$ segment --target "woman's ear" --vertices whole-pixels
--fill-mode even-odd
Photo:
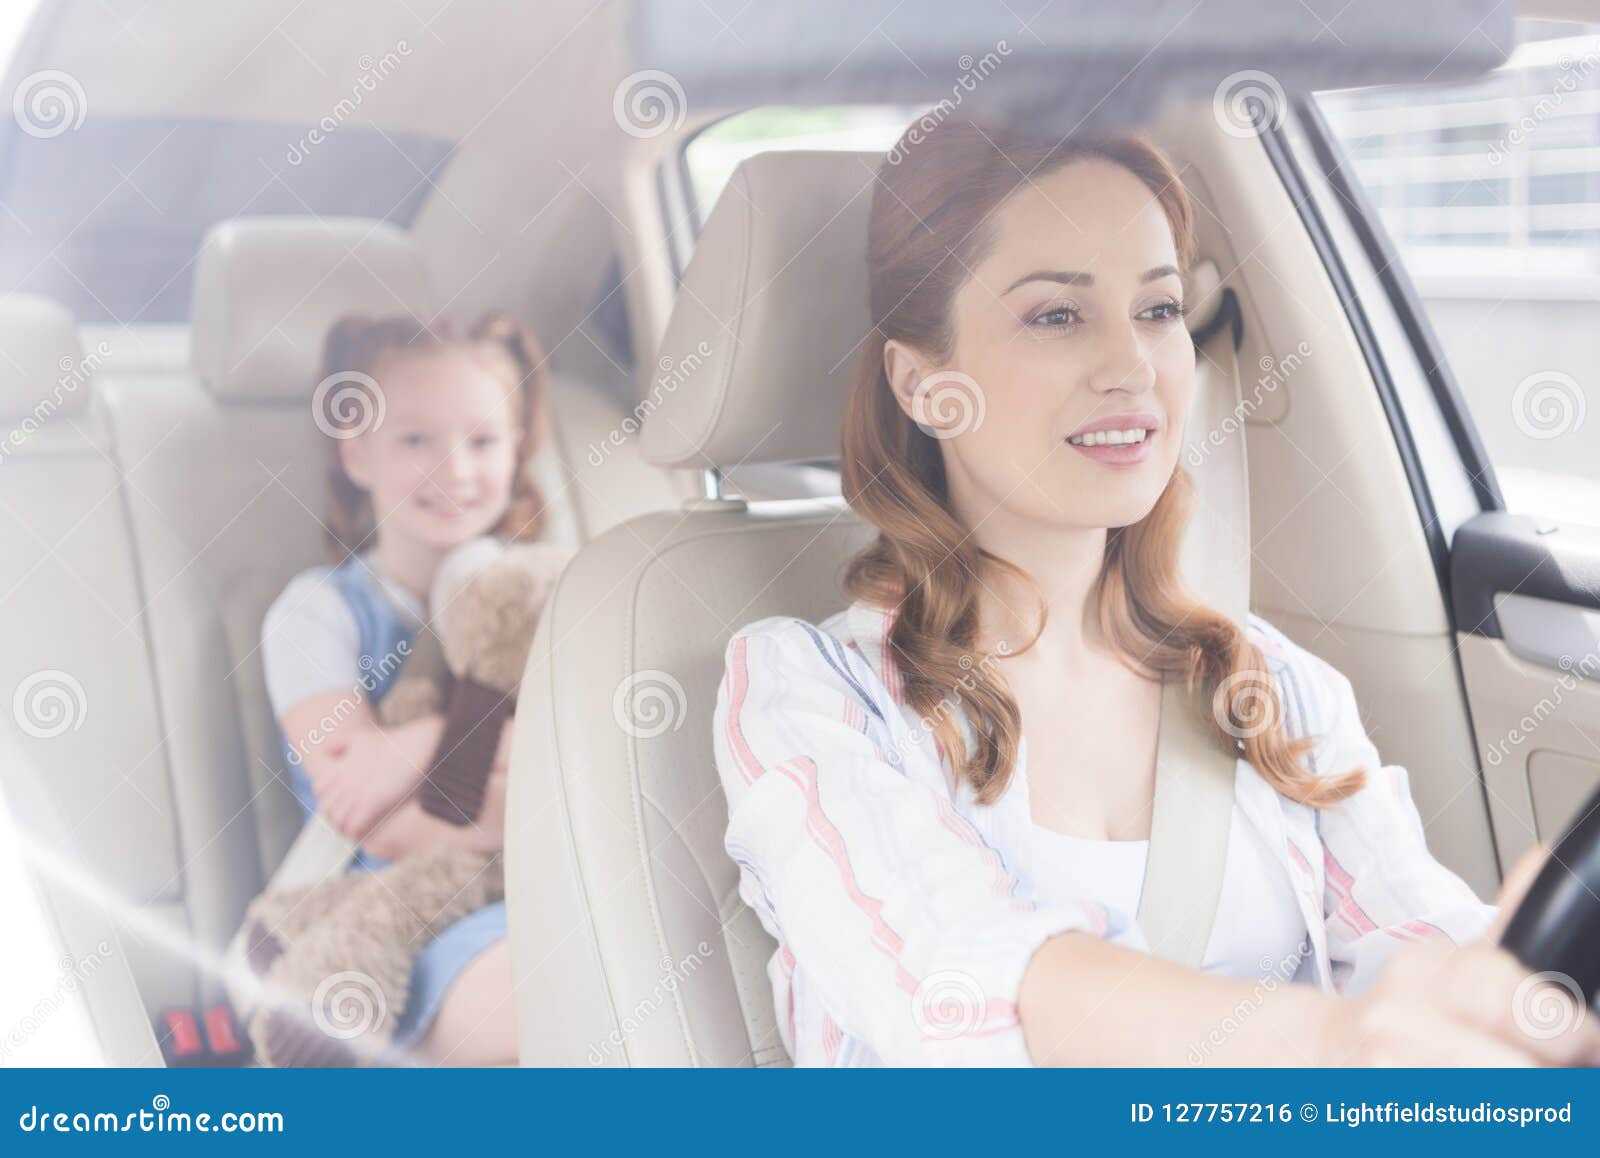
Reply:
[[[892,393],[903,412],[909,417],[916,419],[913,402],[918,386],[927,375],[927,368],[921,355],[911,347],[895,338],[885,342],[883,353],[883,368]]]

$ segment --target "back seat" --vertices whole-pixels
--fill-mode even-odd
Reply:
[[[433,314],[436,301],[420,253],[406,234],[382,223],[353,219],[262,218],[227,221],[211,231],[196,262],[190,367],[110,363],[0,466],[0,513],[14,542],[36,545],[0,562],[0,589],[18,588],[0,609],[6,693],[35,670],[62,669],[84,682],[85,726],[55,740],[27,740],[67,826],[83,836],[64,855],[83,862],[128,908],[134,926],[130,954],[147,1008],[208,1005],[222,996],[206,960],[226,944],[248,903],[294,838],[300,816],[285,779],[259,661],[259,630],[265,610],[293,573],[327,559],[323,528],[325,449],[310,408],[324,333],[343,312]],[[553,508],[550,537],[580,542],[644,511],[675,505],[692,489],[694,479],[643,465],[629,439],[596,465],[585,448],[605,443],[626,415],[612,390],[555,374],[551,441],[538,464]],[[77,340],[69,316],[36,299],[13,304],[0,329],[26,339],[25,387],[1,373],[0,410],[26,414],[54,389],[55,366]]]
[[[16,733],[21,761],[2,770],[7,805],[25,842],[44,830],[60,834],[65,846],[29,847],[54,909],[62,892],[129,911],[122,941],[150,1005],[188,1000],[184,887],[175,802],[142,612],[144,603],[107,414],[96,380],[107,350],[82,350],[73,317],[66,310],[41,298],[19,295],[0,298],[0,489],[0,637],[0,688]],[[9,784],[20,767],[38,769],[40,785]],[[32,797],[60,822],[53,830],[26,802]]]

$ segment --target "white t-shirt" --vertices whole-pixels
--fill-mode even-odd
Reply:
[[[267,611],[262,628],[261,653],[267,691],[275,719],[281,719],[286,709],[316,694],[355,688],[361,685],[359,628],[355,617],[333,578],[331,564],[307,569],[294,577]],[[356,557],[357,564],[368,568],[376,584],[403,617],[417,627],[425,620],[424,610],[412,594],[377,571],[369,552]]]
[[[1264,846],[1254,827],[1244,821],[1238,805],[1234,804],[1221,895],[1201,968],[1234,978],[1292,980],[1309,957],[1307,926],[1284,867]],[[1042,899],[1056,903],[1088,898],[1135,914],[1141,897],[1150,841],[1104,841],[1071,836],[1035,825],[1036,886]]]

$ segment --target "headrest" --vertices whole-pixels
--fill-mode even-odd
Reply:
[[[93,360],[84,360],[74,316],[62,306],[46,298],[26,294],[0,295],[0,419],[11,420],[31,415],[43,421],[51,415],[76,412],[87,405]]]
[[[324,337],[333,322],[346,313],[377,315],[413,313],[428,317],[433,308],[421,254],[408,234],[383,222],[357,218],[264,217],[231,219],[214,226],[205,237],[196,266],[191,324],[192,366],[207,388],[217,396],[257,400],[300,400],[314,391]]]
[[[867,225],[876,169],[883,155],[869,152],[789,151],[760,154],[740,163],[698,237],[660,347],[656,379],[647,392],[639,449],[647,460],[661,467],[707,467],[838,458],[844,404],[860,346],[869,328],[865,263]]]
[[[739,164],[698,238],[660,346],[656,376],[642,405],[641,453],[650,462],[665,468],[702,468],[839,458],[844,405],[869,322],[865,264],[868,217],[879,153],[799,150],[759,154]],[[1191,329],[1199,329],[1215,315],[1220,277],[1214,262],[1201,261],[1191,270],[1187,291]]]

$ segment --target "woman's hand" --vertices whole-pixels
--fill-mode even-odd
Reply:
[[[1325,1040],[1324,1064],[1423,1065],[1600,1065],[1600,1025],[1559,982],[1536,980],[1514,956],[1497,946],[1505,927],[1549,856],[1549,848],[1539,844],[1524,854],[1507,874],[1497,897],[1499,912],[1482,939],[1459,949],[1436,942],[1421,942],[1396,955],[1367,993],[1337,1002]]]
[[[1326,1018],[1318,1065],[1464,1066],[1600,1065],[1600,1024],[1561,983],[1535,978],[1513,955],[1497,946],[1494,935],[1458,948],[1430,940],[1409,946],[1390,961],[1371,988],[1357,997],[1338,999]]]
[[[1600,1023],[1560,981],[1538,979],[1510,953],[1498,947],[1503,930],[1548,859],[1550,848],[1538,844],[1522,855],[1504,879],[1496,900],[1499,910],[1483,938],[1459,949],[1436,941],[1418,943],[1397,954],[1370,989],[1358,997],[1337,1000],[1324,1037],[1323,1064],[1403,1065],[1600,1065]]]

